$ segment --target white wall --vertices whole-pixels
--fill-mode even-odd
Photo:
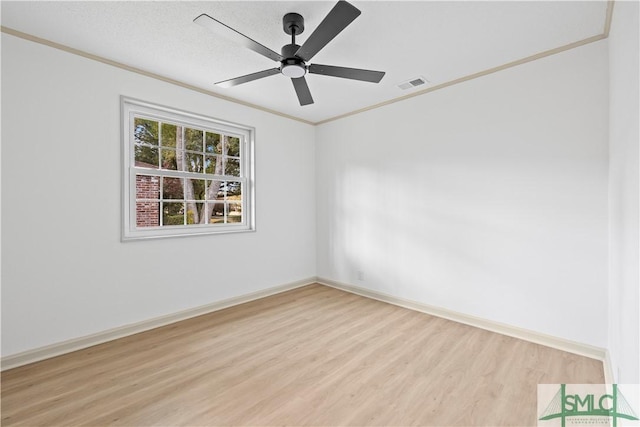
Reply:
[[[637,291],[637,255],[627,249],[637,244],[637,162],[637,133],[628,135],[630,109],[629,86],[629,28],[638,27],[618,11],[610,39],[315,128],[2,34],[2,228],[2,355],[8,355],[315,275],[597,346],[609,345],[625,379],[633,379],[637,344],[626,338],[637,331],[637,308],[625,298]],[[120,243],[120,138],[119,98],[121,94],[252,126],[257,128],[257,233]],[[608,104],[607,45],[611,43],[611,280],[611,339],[607,340],[607,254]],[[636,233],[628,237],[631,228],[635,205]],[[635,203],[633,197],[633,172],[636,178]]]
[[[316,133],[318,276],[604,348],[607,342],[607,175],[608,101],[607,42],[602,41],[424,95],[319,126]],[[363,271],[364,280],[358,280],[357,271]]]
[[[3,356],[171,313],[315,275],[314,127],[191,91],[70,54],[2,34],[2,229],[2,352]],[[257,232],[252,233],[167,239],[121,243],[121,155],[119,99],[120,94],[256,127]]]
[[[615,379],[621,383],[640,383],[640,346],[639,291],[640,285],[639,220],[639,125],[639,49],[639,2],[615,2],[609,45],[610,87],[610,182],[609,186],[610,196],[610,271],[609,346]]]

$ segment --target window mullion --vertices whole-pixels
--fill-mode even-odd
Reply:
[[[164,187],[163,189],[164,183],[164,179],[162,179],[162,176],[159,176],[160,185],[159,186],[159,191],[160,191],[158,196],[159,206],[159,222],[161,228],[164,224]]]
[[[181,132],[181,141],[182,141],[180,149],[181,151],[181,160],[182,164],[180,169],[178,170],[185,171],[186,171],[186,150],[185,131],[185,127],[186,126],[182,125],[180,126]]]
[[[162,167],[162,123],[160,120],[158,123],[158,168],[161,169]]]
[[[195,179],[203,179],[227,181],[238,182],[244,178],[240,176],[224,175],[217,175],[192,172],[188,172],[165,169],[154,169],[132,166],[131,169],[135,171],[135,173],[139,174],[157,176],[180,177]]]

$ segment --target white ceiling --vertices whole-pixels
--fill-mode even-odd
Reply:
[[[290,79],[277,75],[227,89],[214,86],[215,82],[278,66],[278,64],[246,48],[239,47],[192,22],[200,13],[206,13],[277,52],[291,40],[282,30],[282,16],[290,11],[304,15],[306,29],[296,42],[302,44],[336,2],[297,1],[293,2],[241,1],[172,2],[110,1],[74,2],[2,1],[2,26],[42,38],[201,88],[308,121],[317,122],[409,94],[396,86],[404,81],[423,74],[433,86],[604,33],[607,1],[474,1],[470,2],[450,1],[357,1],[352,2],[363,13],[310,61],[317,63],[385,71],[386,75],[379,84],[375,84],[310,74],[306,78],[316,104],[303,107],[299,105]]]

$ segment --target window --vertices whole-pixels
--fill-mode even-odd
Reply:
[[[252,159],[253,129],[209,118],[122,97],[123,155],[124,174],[123,189],[123,240],[131,239],[248,231],[254,230],[253,163]]]

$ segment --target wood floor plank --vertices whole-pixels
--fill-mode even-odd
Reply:
[[[109,425],[115,426],[310,425],[390,426],[394,425],[483,426],[536,425],[536,388],[539,383],[604,383],[602,362],[442,319],[319,285],[312,285],[194,318],[2,373],[2,425],[42,426]]]

